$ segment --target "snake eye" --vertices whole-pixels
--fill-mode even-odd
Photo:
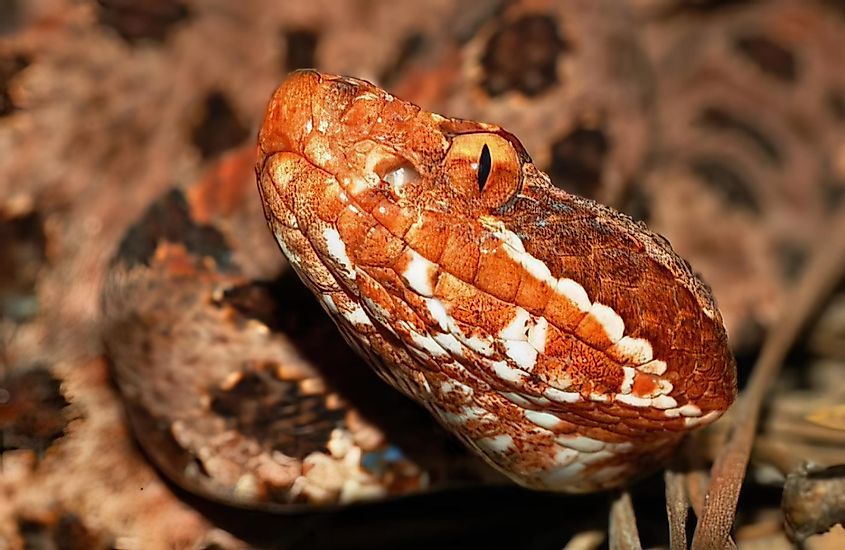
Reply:
[[[491,208],[496,208],[504,204],[519,190],[521,183],[521,165],[517,152],[509,141],[498,134],[490,133],[475,133],[473,134],[461,134],[453,137],[451,146],[444,160],[444,169],[452,186],[456,191],[470,199],[480,199],[482,204]]]
[[[478,163],[477,174],[477,178],[480,192],[483,192],[486,183],[491,171],[492,165],[492,161],[490,151],[488,145],[485,143],[482,148]]]

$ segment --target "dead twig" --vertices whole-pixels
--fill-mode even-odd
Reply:
[[[668,469],[664,473],[665,490],[666,500],[666,508],[669,525],[670,545],[670,550],[687,550],[686,523],[688,514],[689,504],[684,484],[684,480],[685,474]]]
[[[609,522],[609,546],[610,550],[641,550],[642,546],[639,538],[635,515],[631,501],[629,492],[626,490],[616,496],[611,506],[611,510]]]

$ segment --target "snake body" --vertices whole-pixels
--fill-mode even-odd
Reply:
[[[259,136],[258,181],[267,221],[286,258],[337,324],[346,339],[388,383],[423,404],[446,428],[508,477],[527,487],[580,493],[618,486],[664,462],[686,431],[714,421],[729,407],[736,393],[736,371],[720,316],[709,291],[663,239],[621,213],[553,187],[514,136],[494,125],[443,117],[399,99],[365,81],[308,71],[294,72],[274,93]]]

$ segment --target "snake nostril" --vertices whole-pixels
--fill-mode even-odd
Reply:
[[[408,183],[413,183],[419,180],[419,175],[413,167],[405,165],[394,168],[387,172],[382,178],[387,182],[395,186],[403,186]]]
[[[421,177],[418,171],[407,162],[402,162],[386,171],[380,175],[382,180],[389,184],[391,192],[396,196],[402,196],[406,187],[410,185],[413,186],[419,183]]]

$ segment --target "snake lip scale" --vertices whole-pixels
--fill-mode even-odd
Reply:
[[[663,463],[686,431],[713,422],[730,406],[736,395],[736,370],[719,313],[709,290],[663,239],[621,213],[555,188],[514,136],[494,125],[444,117],[399,99],[363,80],[300,70],[289,76],[272,97],[259,135],[257,176],[267,221],[286,258],[340,328],[345,338],[388,383],[423,404],[447,429],[499,470],[524,487],[570,492],[587,492],[619,486]]]

